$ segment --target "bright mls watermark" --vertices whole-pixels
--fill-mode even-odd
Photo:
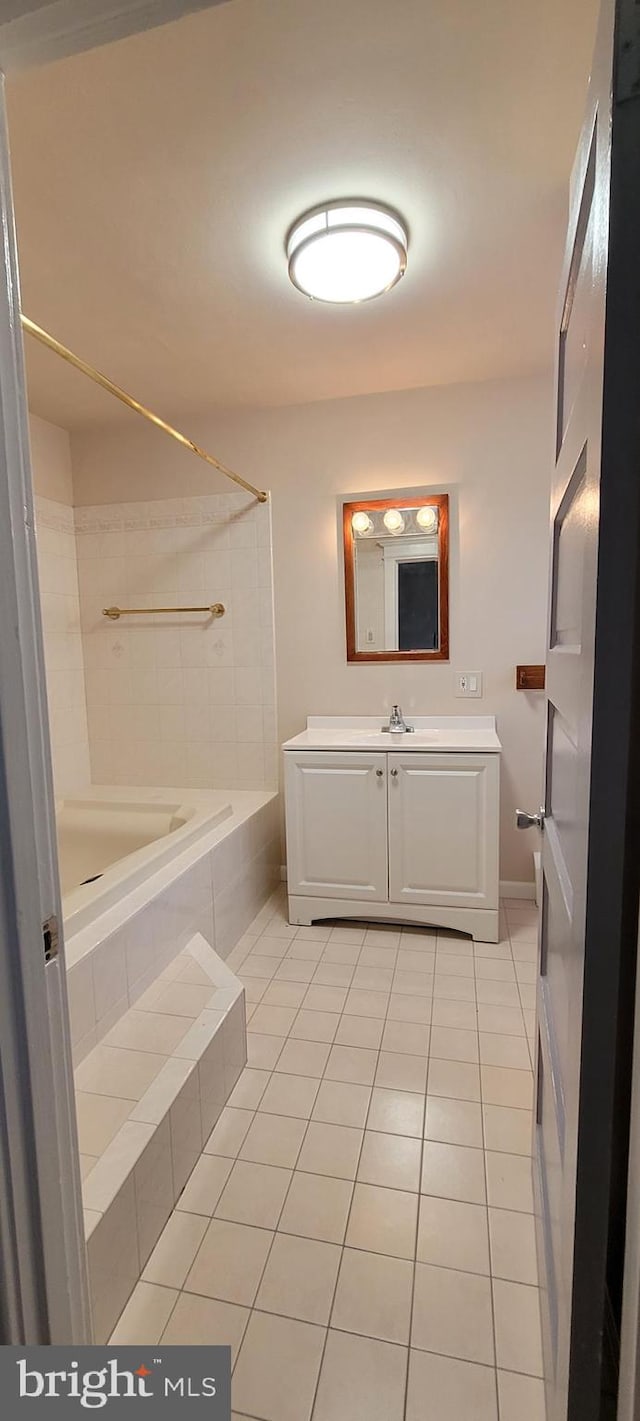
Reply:
[[[230,1347],[166,1346],[158,1345],[155,1349],[127,1347],[0,1347],[0,1394],[9,1414],[14,1415],[13,1403],[19,1414],[39,1412],[53,1421],[92,1411],[116,1415],[131,1414],[145,1407],[150,1418],[174,1418],[178,1415],[206,1416],[209,1421],[231,1421]]]

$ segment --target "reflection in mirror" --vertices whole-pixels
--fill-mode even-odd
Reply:
[[[432,495],[394,500],[370,500],[345,504],[343,512],[348,660],[448,660],[448,495]]]

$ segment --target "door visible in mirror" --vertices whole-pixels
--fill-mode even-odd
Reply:
[[[347,659],[351,661],[420,660],[448,660],[448,495],[428,494],[394,500],[369,499],[343,504],[343,518]]]

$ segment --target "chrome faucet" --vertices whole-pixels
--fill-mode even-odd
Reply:
[[[394,703],[391,711],[388,725],[382,727],[382,731],[395,734],[406,733],[413,733],[414,727],[406,724],[403,715],[401,707]]]

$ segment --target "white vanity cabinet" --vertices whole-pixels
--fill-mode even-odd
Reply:
[[[387,756],[383,753],[314,751],[302,751],[286,756],[286,797],[289,894],[385,902],[388,896],[387,807]]]
[[[388,755],[388,835],[389,901],[400,903],[495,910],[498,906],[498,855],[499,757],[492,755],[416,753],[411,755],[393,754]]]
[[[333,718],[323,718],[323,725],[310,720],[307,731],[284,746],[289,914],[291,922],[306,924],[331,917],[393,920],[457,928],[485,941],[498,940],[498,904],[499,744],[491,717],[453,717],[425,728],[421,717],[414,736],[391,737],[363,727],[337,727]]]

